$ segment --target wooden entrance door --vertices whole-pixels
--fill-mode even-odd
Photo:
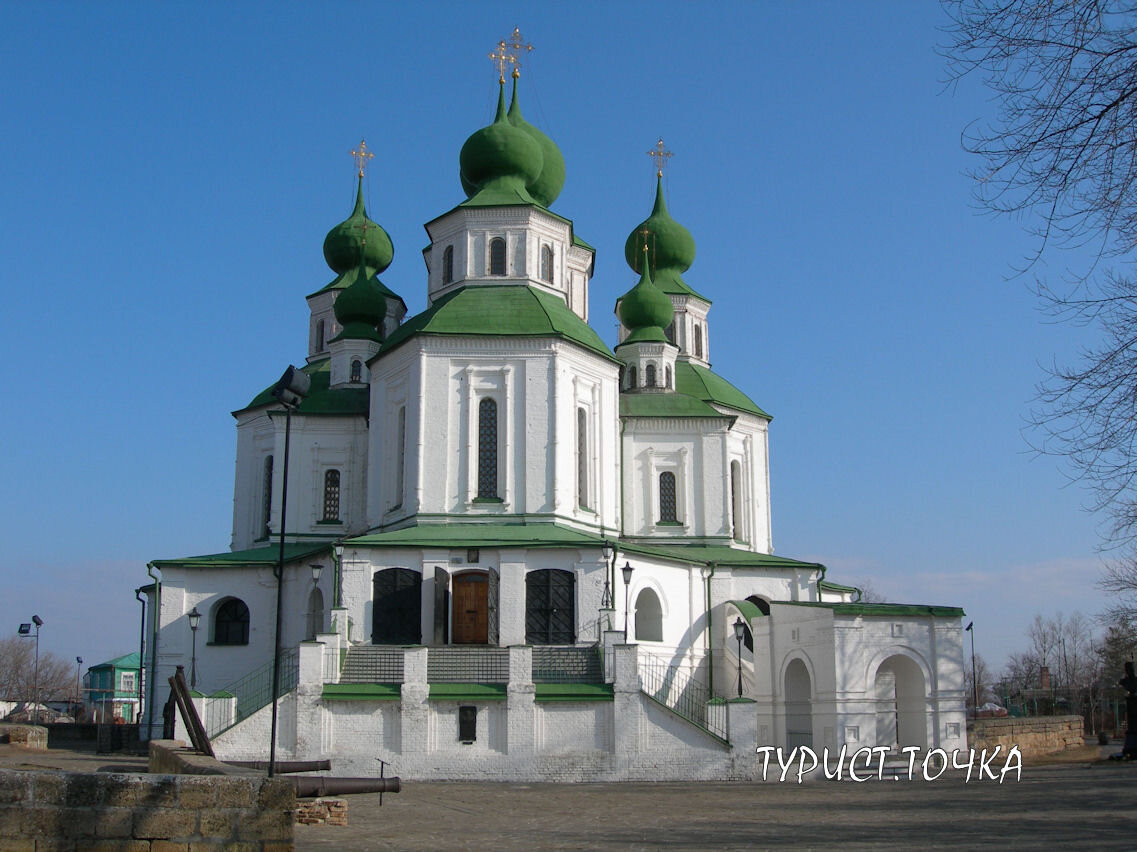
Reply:
[[[465,573],[453,577],[452,612],[452,644],[487,644],[489,635],[489,584],[487,575],[480,573]]]

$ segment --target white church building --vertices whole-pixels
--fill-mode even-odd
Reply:
[[[616,780],[757,778],[760,746],[965,748],[961,610],[953,607],[861,602],[859,590],[827,580],[824,565],[772,555],[768,413],[711,369],[711,301],[683,280],[696,255],[693,237],[668,212],[660,180],[651,215],[630,229],[625,255],[639,281],[616,304],[620,343],[611,350],[588,324],[594,251],[552,207],[565,181],[565,163],[555,143],[521,117],[516,71],[510,101],[503,79],[495,117],[466,141],[459,157],[465,200],[426,224],[426,310],[408,317],[405,302],[378,279],[394,257],[390,238],[365,212],[362,145],[356,208],[323,242],[334,279],[308,296],[307,396],[290,412],[266,389],[238,411],[233,527],[230,552],[150,562],[153,622],[146,663],[149,733],[160,737],[168,678],[183,665],[219,757],[262,760],[268,756],[279,542],[285,536],[277,759],[331,759],[333,775],[379,775],[381,760],[407,779]]]

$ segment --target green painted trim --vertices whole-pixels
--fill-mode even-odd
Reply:
[[[401,684],[358,683],[342,684],[325,683],[320,697],[325,700],[350,701],[396,701],[401,699]]]
[[[154,560],[151,564],[161,569],[169,566],[184,567],[230,567],[273,566],[278,564],[280,552],[277,544],[248,550],[188,557],[180,559]],[[284,562],[288,563],[301,560],[310,556],[329,550],[329,544],[309,542],[286,544],[284,550]]]
[[[848,586],[825,580],[821,580],[818,585],[821,589],[829,591],[848,592],[860,592],[861,590],[856,587]]]
[[[729,603],[736,607],[747,620],[752,620],[756,618],[761,618],[765,617],[758,607],[752,602],[747,600],[730,600]]]
[[[225,690],[221,690],[216,692],[209,696],[209,697],[217,699],[223,699],[236,698],[236,695],[233,693]]]
[[[503,498],[497,497],[476,497],[471,502],[475,504],[501,504],[504,502]]]
[[[343,520],[320,520],[316,521],[317,525],[332,525],[343,526]]]
[[[683,522],[675,521],[657,521],[655,526],[679,527],[684,526]]]
[[[727,700],[726,703],[729,704],[753,704],[757,703],[753,700],[745,697],[736,697]]]
[[[457,683],[431,683],[429,687],[429,699],[445,701],[504,701],[507,697],[507,688],[505,684]]]
[[[885,616],[923,616],[946,617],[961,617],[965,615],[964,609],[957,607],[926,605],[883,603],[849,603],[827,602],[771,601],[771,606],[778,605],[808,607],[829,609],[838,615]]]
[[[541,683],[535,685],[535,701],[544,703],[563,702],[591,702],[614,701],[614,686],[609,684],[555,683]]]
[[[707,701],[708,705],[723,705],[727,703],[726,699],[719,697],[714,697]]]

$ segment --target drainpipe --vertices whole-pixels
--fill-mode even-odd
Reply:
[[[138,680],[138,710],[135,716],[135,722],[141,729],[141,713],[143,705],[143,686],[144,674],[146,670],[145,663],[145,633],[146,603],[144,598],[140,595],[142,587],[138,587],[135,591],[136,600],[140,601],[141,607],[140,639],[139,650],[140,668]]]
[[[710,570],[705,578],[706,598],[706,607],[705,611],[707,624],[706,631],[706,646],[709,665],[709,691],[712,697],[714,696],[713,663],[713,642],[712,619],[711,592],[710,584],[718,564],[712,561],[709,565]]]
[[[625,515],[625,496],[624,455],[626,420],[620,417],[620,489],[619,520],[619,535],[626,534]],[[615,548],[610,573],[610,586],[613,590],[613,595],[616,587],[615,583],[616,557]],[[618,410],[618,396],[617,398],[617,412]]]
[[[155,592],[155,602],[153,614],[153,636],[151,644],[151,676],[149,680],[149,699],[147,703],[147,740],[151,738],[153,730],[153,714],[157,673],[156,661],[159,644],[159,626],[161,610],[161,580],[153,573],[154,565],[153,562],[147,564],[147,573],[154,582]]]

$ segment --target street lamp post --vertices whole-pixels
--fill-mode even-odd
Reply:
[[[631,579],[634,569],[627,560],[625,564],[621,570],[625,586],[625,610],[624,629],[623,634],[624,644],[627,644],[628,636],[629,606],[629,592]]]
[[[272,396],[285,408],[286,418],[279,541],[279,557],[275,572],[277,586],[272,677],[272,700],[269,765],[267,775],[272,778],[275,774],[277,726],[278,722],[278,697],[280,678],[280,649],[282,628],[283,588],[289,455],[291,412],[302,403],[310,388],[311,378],[305,373],[290,365],[272,390]]]
[[[977,717],[979,707],[978,696],[978,683],[976,677],[975,636],[973,629],[973,622],[970,622],[964,631],[971,633],[971,655],[973,682],[973,715]]]
[[[80,674],[81,666],[83,662],[82,657],[78,656],[77,655],[76,660],[77,667],[76,672],[76,703],[78,706],[75,716],[76,720],[78,720],[79,715],[82,711],[82,695],[80,683]]]
[[[191,673],[190,684],[191,688],[196,688],[196,634],[201,616],[195,606],[187,615],[191,632],[192,639],[191,662]]]
[[[35,661],[34,674],[33,697],[33,710],[36,720],[39,721],[39,712],[38,708],[39,704],[38,679],[38,654],[39,636],[40,628],[44,622],[38,615],[33,615],[32,619],[35,626]]]
[[[745,631],[745,624],[739,616],[734,623],[733,626],[738,646],[738,670],[737,693],[739,698],[743,698],[742,671],[742,647]]]

